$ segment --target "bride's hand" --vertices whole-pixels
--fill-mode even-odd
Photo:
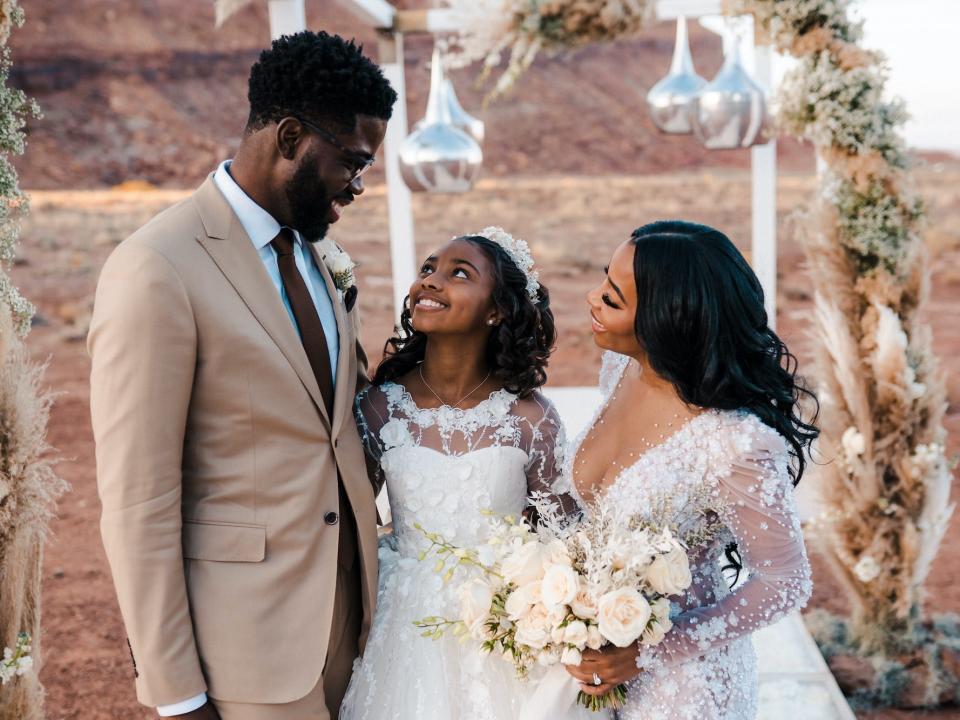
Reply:
[[[597,651],[585,650],[582,655],[582,660],[580,666],[566,666],[567,671],[579,682],[584,693],[597,696],[605,694],[618,686],[636,677],[640,671],[636,664],[638,649],[636,644],[621,648],[611,645]],[[594,685],[595,675],[601,679],[601,685]]]

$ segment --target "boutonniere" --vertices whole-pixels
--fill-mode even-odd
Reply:
[[[323,240],[322,245],[323,260],[333,279],[334,284],[343,300],[348,313],[354,308],[358,292],[354,270],[356,266],[349,255],[331,240]]]

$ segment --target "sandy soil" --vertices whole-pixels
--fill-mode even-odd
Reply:
[[[58,469],[73,487],[61,504],[44,565],[44,669],[50,719],[150,718],[152,713],[136,704],[124,635],[98,533],[93,447],[88,416],[88,362],[82,341],[99,266],[117,242],[159,210],[185,194],[179,191],[155,192],[34,193],[32,215],[24,225],[23,248],[13,279],[39,305],[38,321],[29,342],[38,361],[49,360],[46,382],[60,395],[51,418],[50,440],[63,457]],[[703,172],[646,177],[552,177],[486,181],[468,197],[416,197],[416,221],[421,254],[456,234],[497,222],[531,241],[553,298],[560,332],[559,348],[551,368],[550,383],[561,385],[594,383],[599,355],[592,343],[583,303],[584,292],[597,280],[611,251],[635,226],[656,218],[680,216],[717,225],[746,247],[749,235],[749,176],[739,171]],[[944,366],[951,378],[950,452],[960,450],[960,327],[953,321],[960,284],[960,165],[937,165],[920,172],[920,183],[933,209],[929,236],[935,267],[933,300],[928,307]],[[375,357],[392,325],[384,188],[374,186],[335,229],[335,236],[360,262],[361,305],[365,319],[363,342]],[[788,214],[807,200],[814,181],[807,175],[788,175],[780,179],[782,247],[780,260],[779,327],[788,344],[804,357],[810,302],[800,251],[790,235]],[[960,611],[960,588],[953,580],[960,571],[960,523],[954,522],[929,580],[931,611]],[[814,605],[843,612],[845,601],[822,564],[817,561]],[[923,714],[886,712],[863,715],[872,720],[914,720]],[[957,711],[941,711],[928,717],[945,720]]]

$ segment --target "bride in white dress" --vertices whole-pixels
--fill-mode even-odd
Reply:
[[[388,341],[387,357],[377,370],[373,385],[357,396],[356,413],[374,482],[387,484],[394,533],[381,541],[379,590],[375,616],[363,658],[358,661],[339,716],[343,720],[514,720],[532,687],[515,679],[512,664],[499,658],[481,655],[477,647],[448,635],[436,641],[424,638],[413,622],[428,616],[455,617],[458,607],[455,583],[445,583],[431,563],[418,560],[429,544],[416,526],[441,534],[459,546],[475,546],[487,539],[486,510],[501,515],[523,513],[531,493],[548,493],[562,466],[563,429],[555,408],[538,392],[555,335],[547,291],[537,281],[526,245],[493,227],[477,235],[456,239],[428,258],[411,288],[401,336]]]
[[[580,502],[608,504],[627,514],[667,520],[688,542],[693,583],[672,610],[673,628],[659,645],[587,651],[581,666],[569,669],[586,693],[601,694],[625,681],[628,686],[627,705],[616,714],[622,720],[748,720],[756,715],[759,680],[750,634],[804,605],[813,588],[792,488],[805,468],[804,456],[818,431],[800,417],[798,400],[806,392],[794,377],[795,359],[767,325],[761,286],[741,255],[724,235],[707,227],[680,222],[661,222],[642,227],[615,252],[603,283],[589,295],[595,343],[606,350],[601,373],[602,407],[574,447],[565,477]],[[730,575],[743,572],[743,582],[730,591]]]

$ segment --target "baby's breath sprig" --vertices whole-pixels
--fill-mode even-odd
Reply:
[[[15,677],[24,675],[33,668],[33,658],[29,655],[32,649],[30,636],[26,633],[19,633],[15,648],[4,648],[2,662],[0,662],[0,685],[4,685]]]

